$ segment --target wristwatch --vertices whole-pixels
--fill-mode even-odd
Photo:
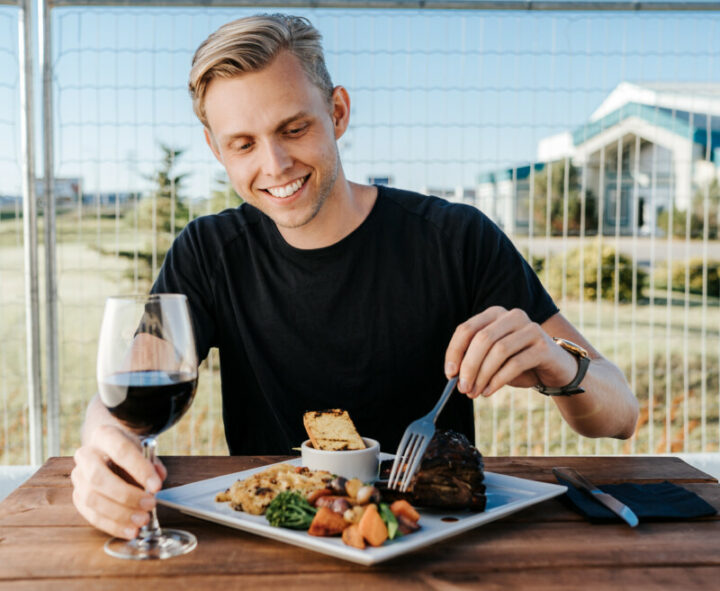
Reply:
[[[541,393],[550,396],[569,396],[585,392],[585,390],[579,386],[585,376],[590,363],[590,359],[586,350],[573,342],[557,337],[553,337],[553,341],[558,345],[576,357],[578,364],[578,370],[572,381],[563,387],[548,387],[540,383],[534,387]]]

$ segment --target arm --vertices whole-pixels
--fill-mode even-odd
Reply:
[[[592,361],[581,384],[586,392],[567,397],[553,397],[562,415],[574,430],[583,436],[629,438],[634,432],[638,414],[638,404],[619,368],[601,355],[559,312],[540,325],[531,321],[521,309],[507,310],[501,307],[491,307],[457,327],[446,352],[446,373],[448,377],[459,375],[458,390],[473,398],[480,395],[489,396],[505,385],[531,387],[539,383],[549,386],[561,387],[569,383],[578,371],[575,357],[554,343],[551,337],[560,337],[574,342],[587,350]]]

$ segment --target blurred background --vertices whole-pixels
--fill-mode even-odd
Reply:
[[[551,401],[533,391],[510,388],[476,404],[476,444],[487,455],[713,453],[720,448],[720,276],[720,56],[717,50],[720,4],[711,2],[366,2],[116,1],[100,2],[0,0],[0,465],[37,465],[50,455],[71,455],[77,446],[85,406],[94,393],[97,338],[105,298],[110,294],[147,291],[174,236],[192,219],[241,203],[206,145],[187,92],[187,77],[194,49],[222,23],[258,12],[287,12],[307,16],[323,34],[326,58],[334,83],[347,87],[352,101],[351,124],[339,147],[349,179],[416,190],[477,206],[498,223],[527,257],[565,315],[608,357],[623,369],[642,407],[636,435],[629,441],[584,439],[567,428]],[[218,360],[214,350],[203,364],[197,400],[181,423],[160,438],[162,454],[227,454],[222,425]]]

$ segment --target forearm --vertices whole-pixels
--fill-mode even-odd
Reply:
[[[603,357],[599,357],[592,360],[581,386],[585,389],[584,393],[566,397],[558,396],[553,397],[561,413],[570,426],[580,434],[589,437],[614,437],[624,439],[631,437],[634,433],[638,415],[638,401],[632,393],[623,374],[617,366]]]

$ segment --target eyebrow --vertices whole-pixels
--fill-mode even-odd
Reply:
[[[282,129],[290,123],[308,116],[308,112],[304,111],[301,111],[284,119],[280,121],[278,125],[276,126],[275,131],[278,131]],[[249,137],[253,135],[248,132],[237,132],[229,135],[223,139],[223,143],[227,144],[227,143],[232,141],[238,138]]]

